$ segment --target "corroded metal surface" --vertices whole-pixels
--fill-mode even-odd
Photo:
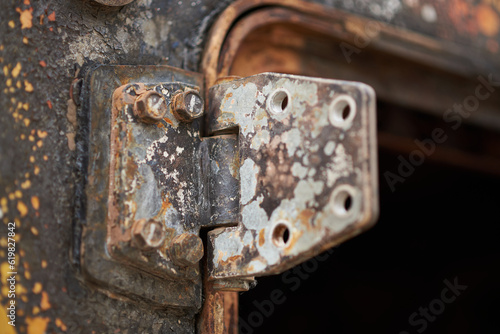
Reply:
[[[130,298],[146,299],[151,305],[180,307],[195,311],[201,306],[201,280],[198,266],[179,265],[171,261],[168,248],[177,235],[199,233],[197,200],[193,189],[197,189],[199,164],[195,160],[194,143],[199,143],[199,123],[194,122],[188,125],[178,122],[171,111],[157,124],[144,123],[134,112],[135,98],[152,91],[162,95],[168,106],[173,93],[184,88],[193,89],[202,85],[200,75],[164,66],[102,66],[89,73],[85,88],[90,118],[88,179],[86,204],[88,208],[81,247],[82,268],[88,279]],[[152,249],[144,249],[133,236],[142,233],[133,230],[142,220],[159,222],[163,228],[163,244]],[[155,233],[156,228],[147,232]],[[184,173],[179,173],[181,167]]]
[[[306,259],[367,229],[373,224],[378,215],[376,151],[375,98],[373,90],[365,84],[267,73],[223,83],[212,87],[209,92],[210,104],[207,123],[209,133],[237,131],[239,140],[240,212],[238,226],[218,229],[209,232],[209,273],[212,278],[252,277],[279,273]]]
[[[111,6],[122,6],[132,2],[133,0],[93,0],[104,5]]]

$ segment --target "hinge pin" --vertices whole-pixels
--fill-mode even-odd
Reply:
[[[200,261],[204,254],[203,243],[201,239],[195,234],[183,233],[183,234],[176,236],[172,241],[169,248],[169,254],[175,264],[182,266],[194,266]]]

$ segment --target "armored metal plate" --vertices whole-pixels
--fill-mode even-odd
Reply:
[[[134,97],[140,90],[156,90],[169,102],[172,92],[187,87],[202,87],[202,75],[164,66],[100,66],[87,75],[84,93],[87,97],[84,106],[88,111],[89,123],[88,146],[88,181],[86,187],[86,216],[83,225],[81,252],[81,266],[86,277],[101,287],[132,299],[147,300],[150,305],[180,307],[197,311],[201,305],[201,278],[199,266],[185,267],[172,264],[166,251],[166,244],[151,252],[141,251],[131,245],[131,228],[134,222],[140,219],[155,219],[164,224],[170,234],[168,238],[183,233],[199,234],[198,203],[198,191],[193,191],[197,186],[199,175],[199,162],[194,160],[199,141],[200,120],[189,124],[181,124],[169,113],[158,124],[147,124],[139,122],[132,112]]]
[[[264,73],[250,77],[223,82],[209,89],[210,104],[207,121],[210,134],[237,132],[239,137],[240,211],[237,226],[217,229],[209,232],[209,272],[212,279],[260,276],[279,273],[369,228],[375,221],[378,215],[377,155],[376,134],[375,93],[366,84],[269,73]]]

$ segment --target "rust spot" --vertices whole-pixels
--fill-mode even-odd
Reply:
[[[237,265],[237,263],[236,261],[242,258],[242,255],[235,255],[228,258],[224,261],[225,260],[220,260],[220,264],[225,265]]]
[[[265,229],[261,229],[263,230],[260,230],[259,235],[259,246],[263,246],[265,242]]]
[[[168,208],[172,207],[172,205],[167,197],[164,197],[164,200],[162,202],[162,206],[159,215],[162,216],[164,215]]]
[[[50,100],[47,100],[47,104],[50,110],[51,108],[52,110],[52,104]]]
[[[311,219],[313,217],[315,213],[313,210],[309,209],[305,209],[299,213],[298,218],[304,226],[305,226],[309,228],[313,227],[310,225]]]
[[[500,26],[500,20],[498,14],[489,6],[485,5],[481,5],[477,7],[476,16],[479,28],[482,33],[487,36],[494,36],[498,33]]]
[[[42,61],[39,61],[40,66],[45,67],[47,66],[45,65],[47,65],[45,61],[41,60]]]
[[[56,15],[54,10],[52,13],[47,16],[48,20],[51,21],[55,21]]]

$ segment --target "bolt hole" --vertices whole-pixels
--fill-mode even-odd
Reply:
[[[344,203],[344,208],[347,213],[350,209],[352,205],[352,197],[349,195],[345,198]]]
[[[352,210],[354,202],[354,197],[352,191],[348,188],[342,188],[334,195],[333,200],[333,205],[335,213],[340,216],[346,216],[350,214]]]
[[[290,240],[290,231],[287,225],[286,225],[282,223],[278,223],[274,228],[272,236],[273,241],[275,245],[279,247],[283,247],[287,245]]]
[[[342,118],[344,121],[349,117],[351,110],[350,106],[349,105],[348,103],[343,109],[342,114]]]
[[[281,108],[283,112],[286,108],[288,104],[288,96],[285,96],[283,100],[282,99]]]
[[[341,127],[348,127],[354,118],[356,110],[356,104],[355,100],[351,97],[346,95],[344,95],[337,98],[334,102],[332,107],[330,111],[330,122],[334,125]]]
[[[270,100],[270,107],[271,111],[277,114],[285,112],[287,108],[289,105],[289,97],[287,92],[283,90],[282,90],[275,91]]]

